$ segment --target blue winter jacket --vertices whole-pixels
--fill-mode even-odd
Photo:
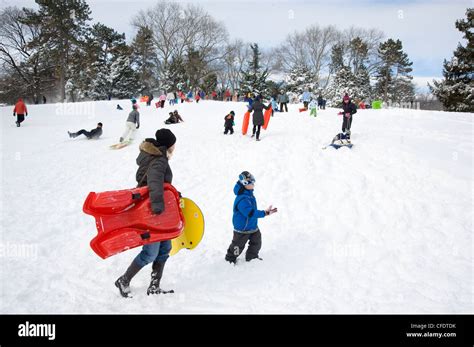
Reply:
[[[271,100],[272,108],[275,112],[276,111],[278,110],[278,106],[277,102],[273,97]]]
[[[311,93],[310,93],[307,91],[305,91],[302,96],[302,101],[305,102],[309,102],[311,99]]]
[[[252,233],[258,231],[258,218],[262,218],[265,217],[265,211],[257,209],[257,205],[256,200],[253,194],[253,190],[246,190],[238,181],[234,187],[234,192],[236,196],[233,207],[233,220],[234,231],[242,233]]]

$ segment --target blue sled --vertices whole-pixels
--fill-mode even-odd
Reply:
[[[334,148],[337,149],[338,149],[342,147],[346,147],[351,148],[353,147],[353,144],[341,145],[335,144],[331,144],[327,147],[329,147],[329,146]]]

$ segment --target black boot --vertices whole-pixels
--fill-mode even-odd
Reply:
[[[263,261],[263,258],[257,257],[253,258],[248,259],[247,257],[246,261],[249,262],[255,259],[257,259]]]
[[[116,280],[115,285],[119,290],[121,295],[124,297],[131,297],[130,294],[131,293],[130,288],[130,282],[133,277],[140,271],[142,267],[138,265],[134,260],[126,271],[124,275],[123,275]]]
[[[228,255],[226,255],[225,258],[225,260],[231,264],[236,265],[237,260],[236,257],[232,257]]]
[[[154,262],[152,268],[151,281],[149,286],[147,290],[147,295],[154,294],[161,294],[174,293],[174,290],[165,291],[160,288],[160,282],[162,277],[165,264],[165,262],[163,263],[158,262]]]

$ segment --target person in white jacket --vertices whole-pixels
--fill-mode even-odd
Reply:
[[[173,92],[169,92],[167,95],[166,99],[168,100],[170,106],[173,106],[175,102],[175,97]]]
[[[138,108],[136,104],[133,104],[132,108],[134,109],[129,113],[126,123],[126,127],[125,131],[120,139],[121,143],[125,141],[133,141],[134,136],[136,129],[139,129],[140,125],[140,115],[136,108]]]

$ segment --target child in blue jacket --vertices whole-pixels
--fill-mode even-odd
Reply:
[[[242,252],[248,240],[249,244],[246,254],[246,261],[250,261],[257,258],[261,260],[258,255],[261,248],[261,233],[258,227],[258,219],[272,214],[277,212],[277,208],[270,207],[266,210],[258,210],[256,200],[253,194],[255,180],[254,176],[247,171],[243,171],[239,176],[239,180],[234,187],[234,192],[236,196],[233,207],[233,220],[234,232],[232,242],[229,247],[225,257],[226,261],[235,264],[237,258]]]

